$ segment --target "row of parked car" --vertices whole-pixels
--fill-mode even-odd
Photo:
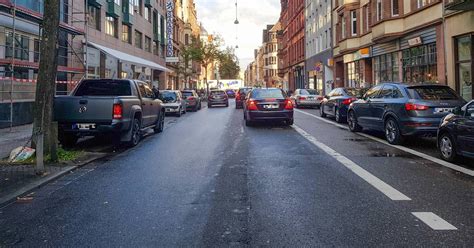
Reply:
[[[428,84],[414,85],[399,83],[383,83],[368,89],[346,88],[336,88],[323,98],[319,104],[320,117],[333,116],[337,122],[347,122],[351,132],[359,132],[365,129],[375,130],[384,132],[386,140],[391,144],[398,145],[402,144],[407,137],[432,136],[437,137],[437,146],[442,158],[448,161],[454,161],[458,155],[474,157],[474,100],[468,103],[448,86]]]

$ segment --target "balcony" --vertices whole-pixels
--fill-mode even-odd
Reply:
[[[121,16],[122,10],[121,6],[118,5],[113,2],[108,2],[107,14],[113,17],[117,18]]]
[[[474,10],[474,1],[472,0],[449,0],[445,1],[445,8],[448,10],[466,10],[466,11],[470,10]]]
[[[89,0],[87,1],[89,5],[96,6],[94,7],[100,8],[104,5],[105,1],[106,0]]]
[[[152,7],[151,0],[144,0],[144,5],[147,7]]]
[[[123,13],[123,18],[122,22],[129,25],[133,25],[134,23],[134,16],[127,12],[128,13]]]
[[[374,42],[378,43],[381,42],[386,42],[397,38],[401,35],[400,34],[404,32],[404,20],[402,19],[393,19],[391,20],[383,21],[379,23],[372,27],[372,35]]]

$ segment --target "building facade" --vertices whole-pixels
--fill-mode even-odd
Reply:
[[[290,68],[288,52],[288,0],[281,0],[280,2],[281,6],[281,10],[279,20],[280,25],[281,25],[280,29],[277,33],[277,37],[278,49],[277,53],[278,63],[278,75],[282,80],[282,88],[286,90],[295,89],[295,86],[292,84],[290,88]]]
[[[305,5],[305,54],[306,62],[305,66],[308,83],[309,88],[316,89],[323,94],[330,91],[333,85],[332,58],[332,24],[331,20],[332,12],[332,8],[331,1],[317,0],[306,0]]]
[[[305,11],[304,13],[305,5],[305,0],[292,0],[287,2],[287,12],[284,30],[286,28],[285,38],[287,41],[287,50],[289,77],[289,87],[292,91],[299,88],[307,88],[308,86],[305,77]]]
[[[334,66],[336,86],[357,87],[369,87],[376,84],[389,81],[413,83],[436,83],[448,85],[459,92],[466,99],[472,99],[472,34],[474,30],[472,9],[469,4],[459,7],[465,1],[442,1],[438,0],[410,1],[395,0],[387,1],[378,0],[338,1],[334,0],[333,16]],[[469,25],[458,25],[463,22]]]
[[[281,83],[278,74],[278,59],[277,54],[278,50],[277,33],[280,28],[280,23],[276,23],[275,25],[267,25],[267,29],[263,30],[263,34],[262,41],[264,66],[263,69],[264,76],[264,80],[266,87],[281,87]]]

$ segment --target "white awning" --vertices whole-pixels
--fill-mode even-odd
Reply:
[[[139,65],[166,72],[173,72],[173,71],[163,66],[152,61],[146,60],[136,56],[131,55],[126,53],[97,44],[92,42],[87,42],[91,45],[95,47],[103,52],[112,56],[122,61],[124,61]]]

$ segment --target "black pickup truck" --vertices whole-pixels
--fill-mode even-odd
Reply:
[[[162,103],[147,84],[143,82],[135,80],[111,79],[90,79],[92,80],[82,80],[70,96],[59,96],[54,99],[54,113],[55,119],[58,123],[58,136],[60,143],[66,146],[71,146],[75,145],[78,139],[85,136],[97,136],[108,135],[117,138],[131,146],[137,145],[141,138],[142,130],[152,127],[155,133],[162,132],[164,127],[165,110]]]

